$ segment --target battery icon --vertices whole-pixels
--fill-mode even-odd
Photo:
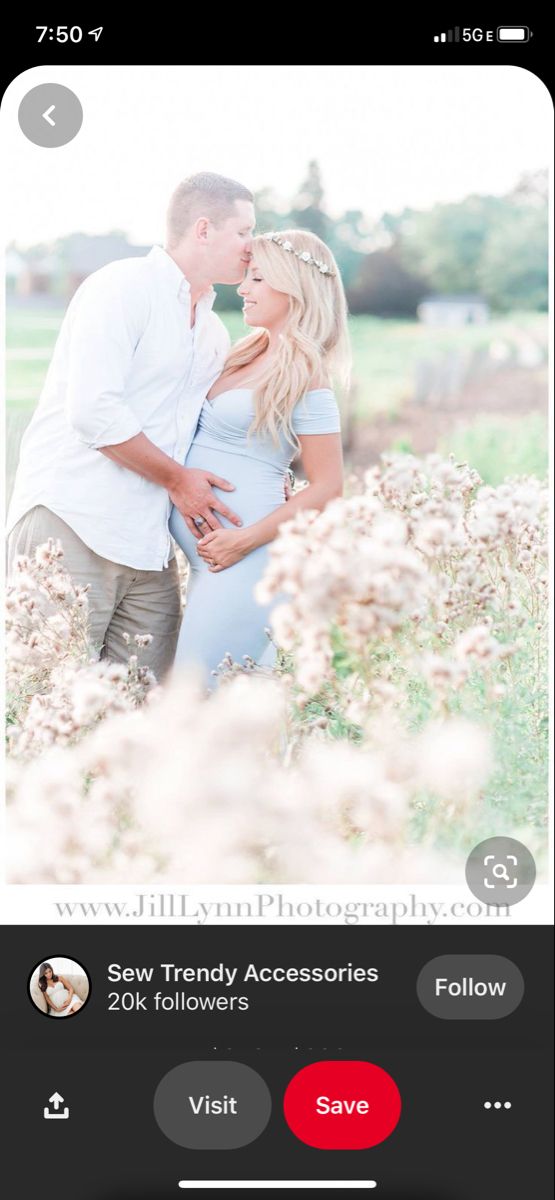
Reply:
[[[527,42],[531,37],[529,27],[497,27],[497,40],[504,43]]]

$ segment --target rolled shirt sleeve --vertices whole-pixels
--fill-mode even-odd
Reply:
[[[79,441],[94,449],[126,441],[142,432],[142,426],[126,400],[126,380],[137,345],[148,320],[149,303],[147,293],[134,279],[131,283],[118,272],[103,272],[88,277],[74,298],[70,326],[67,387],[65,411],[68,422]]]

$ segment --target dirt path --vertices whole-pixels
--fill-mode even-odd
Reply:
[[[446,436],[469,424],[482,415],[498,415],[502,420],[524,416],[533,412],[546,413],[546,436],[548,391],[547,369],[543,367],[534,369],[507,368],[474,380],[459,393],[442,397],[439,403],[420,403],[408,401],[393,418],[381,413],[367,423],[356,422],[353,432],[353,444],[348,454],[350,466],[362,466],[377,461],[380,454],[400,442],[404,442],[418,455],[436,450],[438,442]]]

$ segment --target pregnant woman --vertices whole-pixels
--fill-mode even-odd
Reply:
[[[40,966],[38,983],[40,989],[43,993],[49,1010],[49,1015],[59,1017],[72,1015],[83,1006],[83,1002],[75,992],[70,982],[63,977],[55,974],[50,963],[45,963]]]
[[[327,502],[341,494],[343,480],[339,409],[330,383],[334,374],[347,383],[350,363],[346,300],[337,265],[330,250],[316,235],[299,229],[262,235],[252,241],[252,258],[238,293],[243,299],[244,321],[255,329],[232,348],[222,373],[207,395],[185,465],[211,471],[235,485],[233,494],[214,489],[243,521],[239,530],[223,517],[223,528],[207,532],[197,540],[175,506],[170,517],[170,531],[191,564],[187,601],[177,648],[176,666],[201,666],[208,686],[214,686],[214,674],[227,652],[240,664],[246,655],[256,662],[271,660],[266,629],[273,605],[258,604],[253,591],[266,566],[268,547],[283,521],[291,519],[300,509],[323,509]],[[308,486],[284,503],[284,476],[291,461],[300,452]],[[198,519],[199,534],[203,534],[203,521]]]

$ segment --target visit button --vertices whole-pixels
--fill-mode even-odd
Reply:
[[[380,1143],[390,1136],[398,1123],[401,1111],[401,1098],[396,1083],[385,1070],[375,1064],[360,1060],[336,1061],[332,1060],[313,1063],[300,1070],[293,1078],[286,1089],[284,1100],[284,1115],[289,1127],[299,1140],[317,1149],[344,1150],[366,1149]]]

